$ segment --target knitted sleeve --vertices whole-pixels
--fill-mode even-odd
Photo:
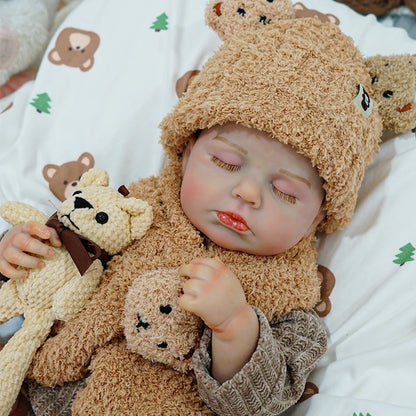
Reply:
[[[233,378],[221,384],[211,377],[210,373],[211,359],[210,353],[211,337],[211,331],[206,329],[199,348],[194,355],[194,369],[198,384],[199,394],[206,404],[218,415],[222,416],[229,415],[265,416],[279,414],[297,402],[304,390],[306,379],[326,350],[327,340],[326,332],[317,315],[313,312],[294,311],[277,321],[269,323],[261,311],[257,310],[260,326],[260,335],[257,347],[250,360]]]

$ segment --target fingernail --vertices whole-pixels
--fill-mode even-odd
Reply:
[[[48,248],[47,256],[49,257],[53,257],[55,254],[55,250],[51,248],[49,250]]]

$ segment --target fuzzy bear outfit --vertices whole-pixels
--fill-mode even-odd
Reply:
[[[350,39],[333,24],[324,24],[314,19],[280,20],[261,30],[248,30],[226,40],[192,82],[171,113],[161,123],[161,139],[169,160],[159,176],[139,180],[129,187],[132,196],[147,200],[153,208],[154,222],[147,234],[110,262],[100,287],[77,318],[67,324],[38,351],[30,376],[40,383],[52,386],[83,378],[91,365],[86,387],[75,400],[79,415],[130,414],[185,414],[181,413],[138,413],[135,404],[154,395],[164,395],[163,391],[146,386],[157,386],[161,376],[153,365],[147,380],[135,379],[135,365],[141,365],[138,356],[124,349],[122,321],[124,301],[129,286],[143,271],[173,269],[198,257],[219,257],[239,278],[249,303],[255,308],[260,324],[260,335],[257,347],[250,360],[232,379],[220,384],[210,376],[210,352],[211,330],[205,329],[199,348],[194,355],[194,373],[200,397],[216,415],[274,415],[295,404],[303,392],[307,376],[327,349],[325,330],[312,309],[319,300],[320,289],[313,233],[283,254],[275,256],[260,256],[226,250],[212,243],[191,224],[182,211],[179,198],[181,182],[181,158],[187,143],[196,132],[215,125],[234,122],[267,132],[275,139],[291,145],[310,159],[324,180],[326,216],[318,228],[329,233],[346,225],[354,210],[357,193],[366,167],[378,148],[382,127],[381,119],[366,92],[371,92],[371,81],[361,56]],[[133,396],[126,405],[122,399]]]

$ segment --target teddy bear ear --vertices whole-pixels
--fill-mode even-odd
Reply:
[[[137,198],[132,197],[130,198],[123,198],[120,207],[122,209],[129,213],[131,217],[130,224],[131,222],[131,235],[132,239],[138,239],[142,237],[150,227],[153,220],[153,213],[152,208],[147,202]]]
[[[85,172],[81,177],[80,183],[80,187],[95,186],[108,186],[109,184],[109,178],[108,173],[104,170],[96,168],[94,168]]]

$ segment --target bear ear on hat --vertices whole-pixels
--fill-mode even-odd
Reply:
[[[176,85],[176,93],[178,98],[179,98],[186,92],[193,80],[195,76],[199,74],[200,70],[192,70],[188,71],[177,80]]]

